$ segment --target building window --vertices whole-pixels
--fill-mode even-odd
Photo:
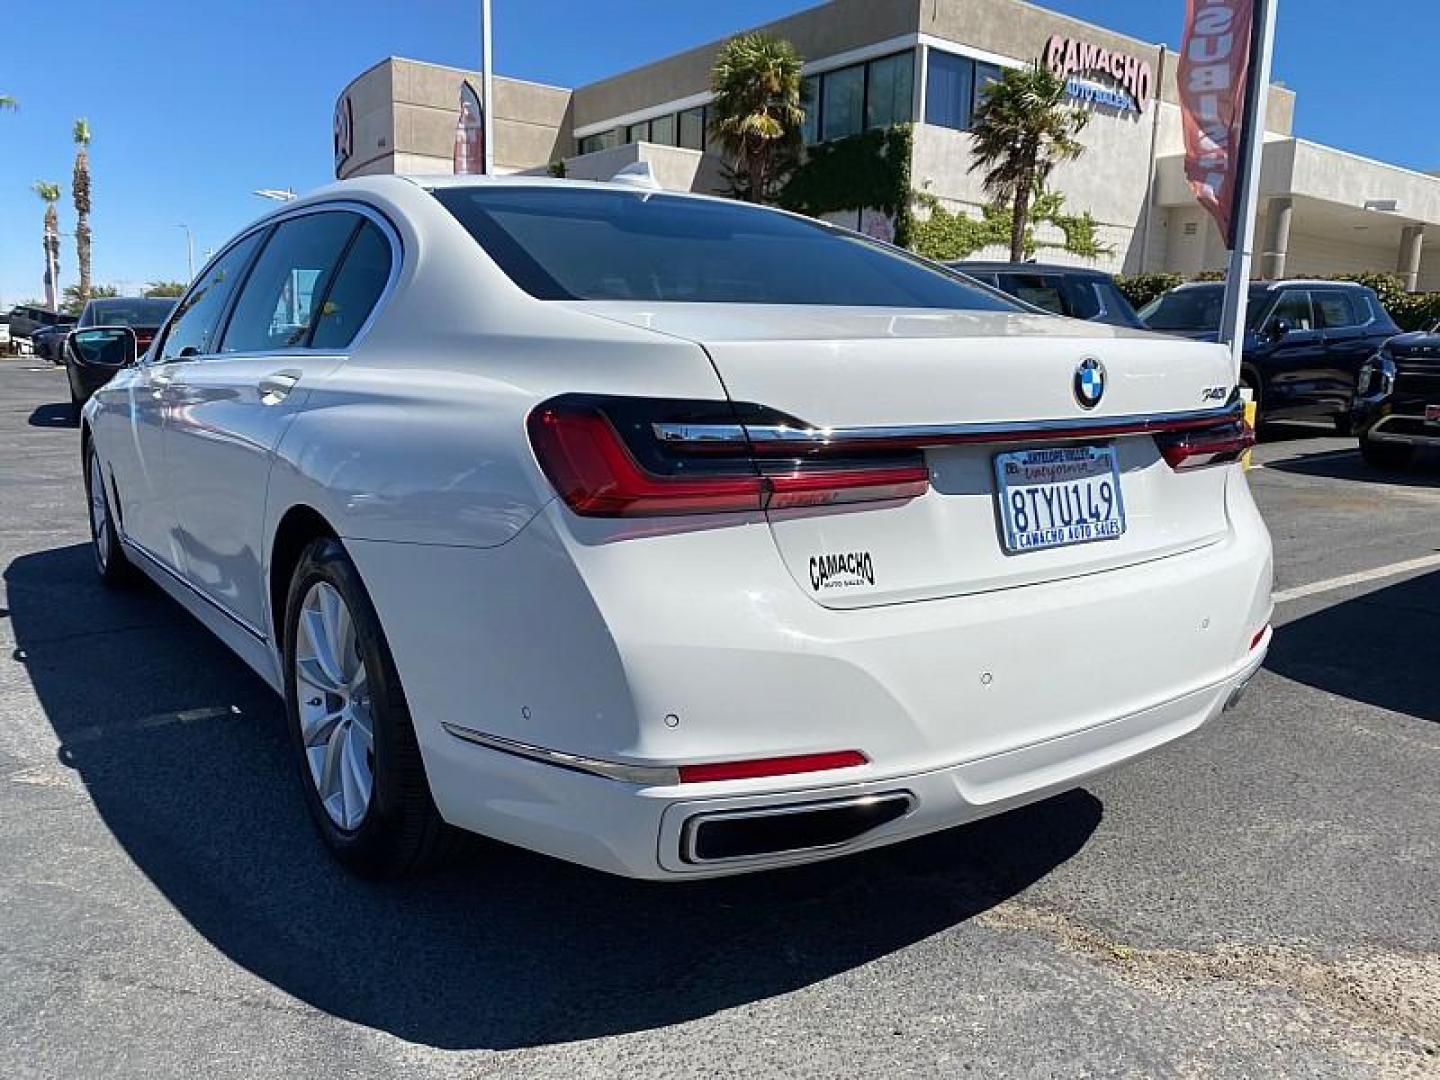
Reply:
[[[868,83],[866,95],[866,129],[881,128],[912,121],[913,116],[914,52],[906,52],[871,62],[868,66]]]
[[[579,153],[583,155],[596,152],[614,147],[618,142],[618,136],[615,128],[607,131],[587,136],[581,139],[579,143]]]
[[[866,130],[914,121],[914,51],[907,51],[868,62],[808,76],[804,80],[802,99],[806,114],[800,131],[806,145],[857,135]]]
[[[820,130],[824,142],[857,134],[863,130],[865,78],[865,69],[863,64],[826,73],[822,81]]]
[[[706,148],[706,136],[705,111],[703,107],[697,107],[678,113],[678,145],[684,148],[702,151]]]
[[[974,112],[983,101],[986,88],[1003,77],[1003,69],[996,65],[978,62],[969,58],[933,49],[929,53],[925,117],[926,124],[960,130],[969,130],[972,125]]]
[[[649,141],[660,145],[671,146],[676,145],[676,114],[669,114],[664,116],[653,118],[651,125]]]
[[[805,110],[805,115],[801,130],[803,141],[808,146],[819,142],[819,121],[821,105],[821,78],[818,74],[803,78],[802,89],[802,105]]]
[[[629,125],[625,129],[625,144],[631,144],[649,140],[650,125],[649,120]]]
[[[1003,77],[1003,69],[993,64],[976,62],[975,67],[975,91],[974,106],[977,110],[985,99],[986,93],[990,85],[1000,81]]]

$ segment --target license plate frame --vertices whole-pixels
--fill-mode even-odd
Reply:
[[[1019,555],[1121,539],[1128,529],[1117,451],[1113,444],[1037,448],[1003,452],[994,456],[995,492],[1001,544],[1006,555]],[[1108,482],[1111,498],[1107,507],[1102,486]],[[1095,515],[1102,507],[1109,512],[1101,518]],[[1027,523],[1035,527],[1020,528]]]

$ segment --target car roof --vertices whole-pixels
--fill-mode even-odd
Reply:
[[[959,260],[948,261],[944,264],[957,270],[966,271],[1003,273],[1040,273],[1109,278],[1110,274],[1096,268],[1032,262],[1018,263],[1003,261]]]
[[[1270,290],[1299,287],[1312,288],[1332,288],[1362,290],[1369,288],[1357,282],[1347,281],[1337,281],[1318,279],[1286,279],[1273,281],[1251,280],[1250,290]],[[1223,289],[1226,283],[1222,281],[1205,281],[1201,282],[1185,282],[1171,291],[1202,289]]]

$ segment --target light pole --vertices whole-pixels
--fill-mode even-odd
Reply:
[[[175,227],[185,230],[187,241],[187,252],[188,282],[193,282],[195,274],[194,263],[194,253],[193,234],[189,226],[183,223],[177,223]]]

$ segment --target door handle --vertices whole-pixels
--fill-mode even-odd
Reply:
[[[300,380],[300,373],[283,371],[264,376],[258,383],[261,404],[269,406],[278,405],[285,400]]]
[[[149,376],[152,397],[156,400],[162,399],[174,380],[174,373],[162,369],[158,371],[152,371]]]

